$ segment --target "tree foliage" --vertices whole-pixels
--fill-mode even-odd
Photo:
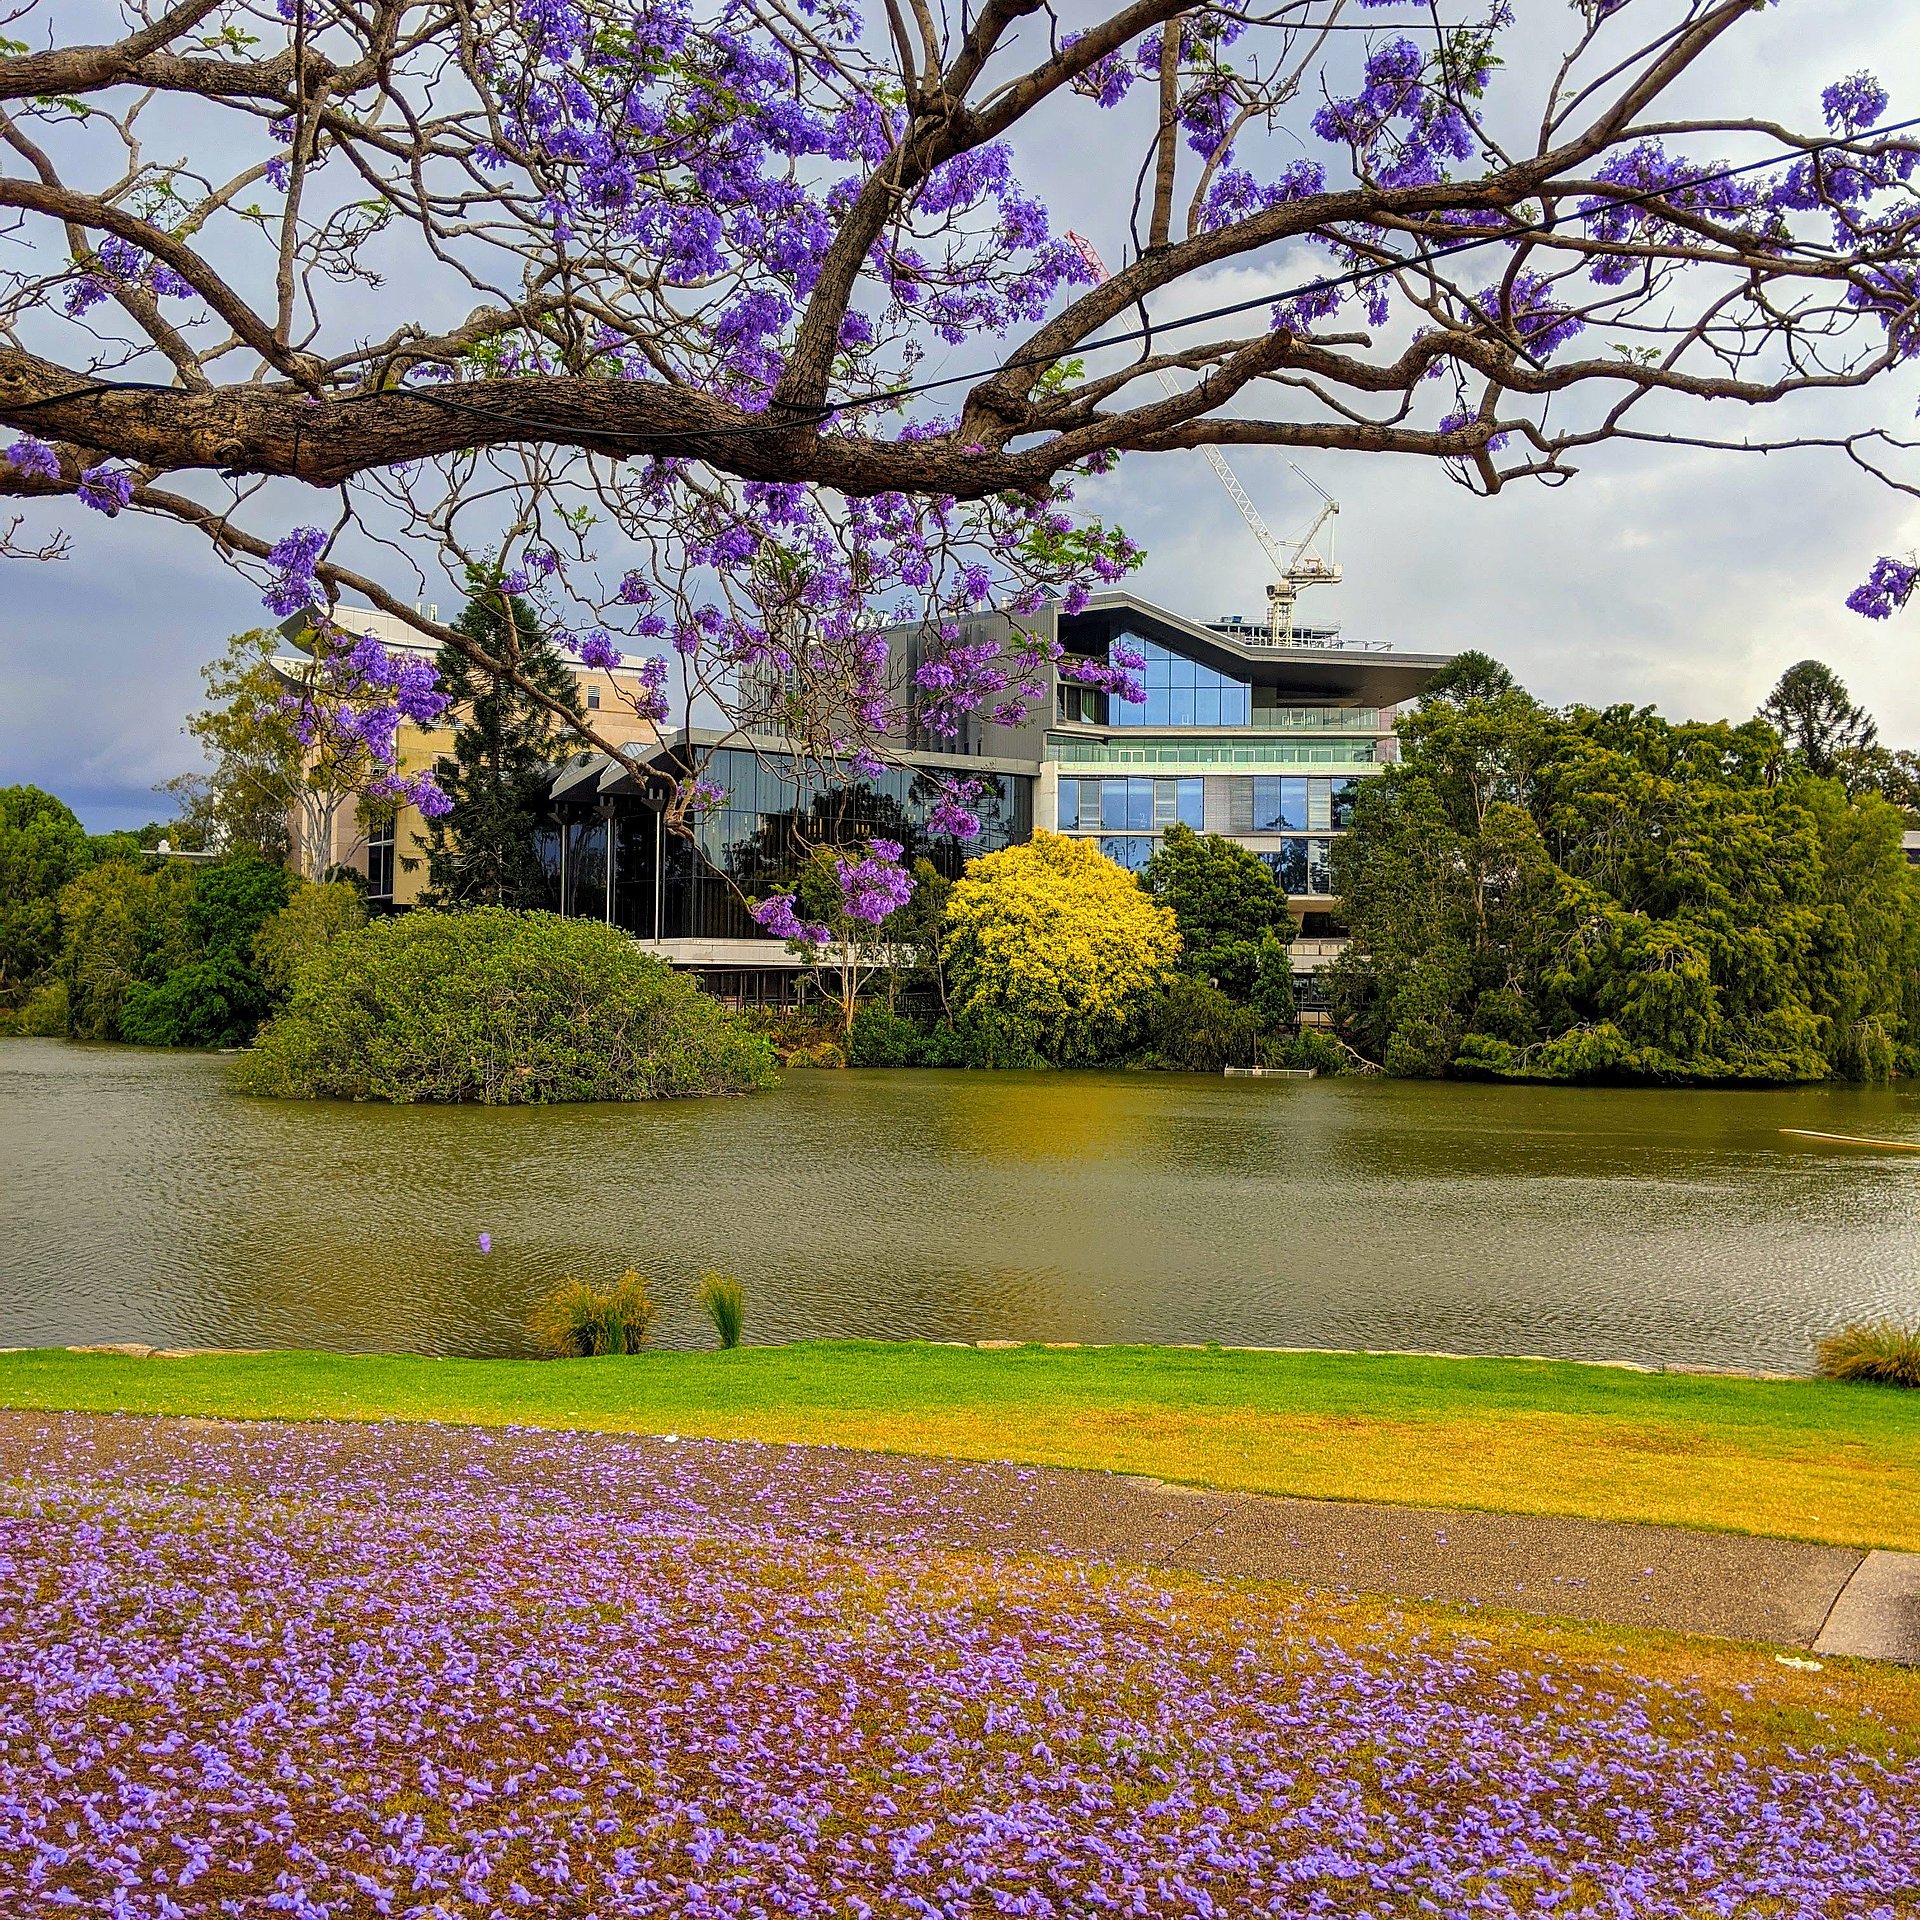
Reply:
[[[956,1015],[993,1015],[1043,1058],[1055,1064],[1083,1064],[1111,1057],[1122,1048],[1136,1013],[1163,983],[1178,961],[1180,946],[1173,913],[1153,900],[1128,873],[1086,841],[1041,831],[1032,841],[972,860],[950,896],[945,951]]]
[[[1296,932],[1285,893],[1269,866],[1250,850],[1218,834],[1199,834],[1185,824],[1170,825],[1145,868],[1140,881],[1155,900],[1173,913],[1181,941],[1180,970],[1198,980],[1212,983],[1234,1000],[1244,1002],[1253,991],[1262,963],[1263,946],[1270,941],[1290,946]]]
[[[313,952],[296,970],[289,999],[241,1063],[241,1084],[253,1092],[289,1097],[504,1104],[643,1099],[751,1091],[773,1083],[773,1053],[767,1038],[607,923],[483,907],[457,913],[417,911],[342,933]]]
[[[64,938],[57,971],[67,996],[67,1030],[73,1038],[168,1046],[234,1046],[249,1038],[270,1007],[271,994],[254,961],[254,941],[263,924],[285,907],[292,881],[284,869],[247,855],[234,855],[198,868],[173,860],[138,866],[126,861],[108,861],[72,881],[59,899]]]
[[[298,654],[272,629],[256,629],[230,637],[223,654],[203,669],[208,704],[188,718],[187,731],[213,759],[202,793],[189,794],[220,846],[275,861],[291,854],[304,878],[319,879],[327,868],[351,857],[363,835],[357,816],[363,796],[380,776],[376,758],[361,735],[315,721],[328,698],[324,662]]]
[[[62,889],[90,866],[94,857],[85,830],[73,812],[54,796],[30,785],[0,788],[0,1009],[15,1006],[46,976],[58,955],[60,940],[58,897]]]
[[[558,730],[582,714],[573,672],[540,627],[526,599],[483,585],[468,600],[454,624],[457,632],[479,643],[498,669],[481,668],[459,646],[442,646],[438,661],[439,689],[448,696],[457,729],[452,754],[439,760],[435,783],[451,805],[430,821],[427,854],[429,887],[424,904],[533,908],[545,904],[551,883],[537,850],[552,766],[566,753]]]
[[[1852,702],[1843,681],[1822,662],[1808,658],[1787,669],[1759,709],[1759,717],[1773,727],[1797,767],[1819,778],[1839,778],[1848,764],[1877,746],[1878,726],[1864,708]]]
[[[1335,848],[1335,874],[1354,939],[1327,977],[1342,1032],[1390,1073],[1428,1076],[1457,1070],[1541,1079],[1773,1080],[1882,1076],[1912,1044],[1920,948],[1920,886],[1900,854],[1901,816],[1883,802],[1800,772],[1779,779],[1779,740],[1763,722],[1672,725],[1645,708],[1547,710],[1517,690],[1425,704],[1402,724],[1402,760],[1361,790],[1352,831]]]

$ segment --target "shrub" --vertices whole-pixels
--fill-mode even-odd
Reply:
[[[331,881],[297,887],[285,905],[261,926],[253,942],[256,966],[271,995],[284,997],[300,964],[341,934],[366,926],[369,918],[363,888],[346,881]]]
[[[121,1039],[121,1016],[129,994],[140,985],[155,985],[195,956],[195,942],[186,917],[194,876],[184,864],[167,862],[145,871],[127,860],[106,862],[79,876],[62,891],[59,904],[64,936],[57,972],[68,998],[68,1033],[81,1041]]]
[[[925,1042],[919,1027],[881,1002],[863,1002],[855,1013],[845,1050],[848,1064],[858,1067],[902,1067],[920,1064]]]
[[[1920,1326],[1904,1326],[1888,1321],[1849,1324],[1817,1343],[1817,1371],[1823,1378],[1839,1381],[1888,1385],[1920,1390]]]
[[[788,1050],[784,1059],[784,1065],[795,1068],[844,1069],[848,1063],[846,1053],[837,1043],[830,1040],[823,1040],[814,1043],[795,1046]]]
[[[529,1317],[529,1327],[538,1350],[553,1357],[589,1357],[635,1353],[647,1345],[658,1313],[649,1280],[630,1268],[611,1288],[603,1291],[570,1275],[536,1305]]]
[[[731,1349],[739,1347],[744,1320],[744,1292],[741,1282],[734,1276],[711,1271],[701,1275],[697,1290],[699,1303],[713,1323],[723,1348]]]
[[[923,1038],[920,1064],[932,1068],[1005,1070],[1041,1068],[1047,1065],[1017,1022],[992,1007],[970,1009],[951,1022],[936,1027]]]
[[[1269,1053],[1269,1064],[1299,1069],[1308,1069],[1330,1076],[1353,1071],[1354,1058],[1332,1034],[1318,1028],[1304,1028]]]
[[[1085,1063],[1113,1057],[1124,1046],[1136,1011],[1171,971],[1181,948],[1172,911],[1152,901],[1128,872],[1088,842],[1042,831],[1032,841],[972,860],[949,900],[945,949],[955,1003],[962,1014],[992,1015],[1028,1051],[1056,1063]]]
[[[29,1037],[63,1037],[67,1030],[67,999],[64,985],[56,980],[42,985],[33,992],[22,1007],[5,1015],[6,1025],[0,1029]]]
[[[454,913],[416,912],[339,934],[298,965],[288,1002],[239,1066],[241,1084],[253,1092],[280,1096],[497,1104],[642,1099],[753,1091],[773,1084],[774,1051],[764,1035],[606,923],[492,907]]]
[[[1205,982],[1182,975],[1173,978],[1153,1006],[1146,1022],[1147,1042],[1159,1064],[1178,1071],[1219,1072],[1227,1065],[1251,1063],[1260,1037],[1261,1021],[1252,1010],[1235,1004],[1223,991]]]

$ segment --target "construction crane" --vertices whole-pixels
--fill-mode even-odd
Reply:
[[[1200,450],[1255,537],[1275,572],[1267,587],[1269,645],[1295,645],[1295,611],[1298,592],[1307,586],[1339,584],[1344,570],[1331,557],[1339,503],[1295,463],[1289,463],[1292,471],[1321,496],[1322,508],[1305,533],[1289,544],[1281,541],[1267,525],[1226,458],[1217,447],[1206,443]],[[1074,231],[1066,236],[1099,282],[1111,276],[1092,242]],[[1156,376],[1169,396],[1182,391],[1164,368]],[[1325,553],[1317,546],[1324,529]]]

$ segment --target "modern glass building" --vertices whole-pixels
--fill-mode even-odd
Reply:
[[[603,755],[577,755],[555,775],[549,862],[562,911],[611,919],[723,992],[756,1001],[786,997],[798,962],[748,918],[745,902],[791,883],[808,846],[869,833],[894,839],[956,877],[967,859],[1028,838],[1036,828],[1094,838],[1111,858],[1138,871],[1174,822],[1237,839],[1274,867],[1304,928],[1295,959],[1305,976],[1337,950],[1341,936],[1329,874],[1332,841],[1346,826],[1357,787],[1392,759],[1394,715],[1448,660],[1345,641],[1332,629],[1304,630],[1295,646],[1270,646],[1265,627],[1230,619],[1202,626],[1126,593],[1107,593],[1073,616],[1051,608],[1040,617],[1069,656],[1102,660],[1124,638],[1145,655],[1146,702],[1132,704],[1056,679],[1050,699],[1015,729],[973,720],[957,741],[915,732],[892,745],[897,764],[874,778],[801,768],[777,735],[740,739],[685,729],[649,749],[647,779],[635,780]],[[980,781],[983,837],[965,844],[926,833],[937,774]],[[662,809],[670,784],[694,764],[727,798],[701,821],[694,843],[663,830]],[[921,631],[903,627],[890,636],[906,671],[917,658]],[[1004,616],[966,622],[965,642],[1008,634]]]

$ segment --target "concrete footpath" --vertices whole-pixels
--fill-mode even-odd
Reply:
[[[1920,1556],[1655,1526],[1201,1491],[1133,1476],[871,1453],[841,1448],[399,1423],[223,1421],[0,1410],[0,1481],[19,1487],[61,1482],[100,1487],[370,1500],[487,1497],[592,1510],[621,1528],[657,1525],[868,1546],[1043,1553],[1656,1630],[1766,1642],[1816,1653],[1920,1664]]]

